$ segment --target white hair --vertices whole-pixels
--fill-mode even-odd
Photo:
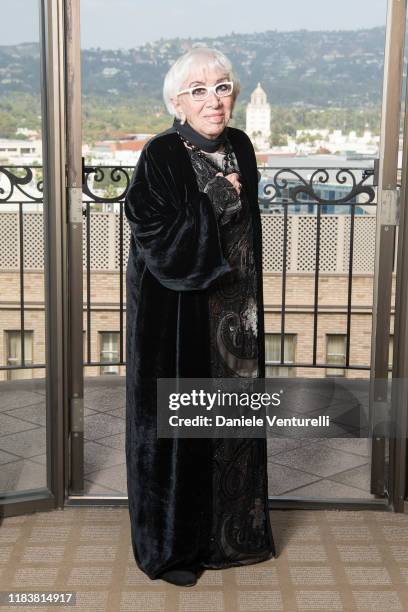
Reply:
[[[240,90],[240,84],[239,80],[234,74],[230,60],[218,49],[207,47],[194,47],[175,61],[165,76],[163,88],[163,96],[166,107],[170,114],[179,118],[171,99],[176,97],[178,91],[182,88],[183,84],[192,73],[196,74],[206,69],[220,69],[225,71],[228,75],[228,79],[234,82],[233,91],[233,99],[235,100]]]

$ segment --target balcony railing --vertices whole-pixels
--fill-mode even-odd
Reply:
[[[351,167],[343,168],[288,168],[264,166],[259,168],[259,200],[263,229],[263,257],[264,273],[277,276],[280,283],[281,302],[276,311],[280,313],[281,355],[280,362],[272,365],[326,368],[334,365],[317,362],[317,333],[319,310],[319,282],[322,274],[337,274],[347,277],[347,303],[342,311],[346,318],[346,364],[338,368],[369,369],[369,364],[350,365],[350,346],[353,276],[357,274],[373,275],[374,267],[376,219],[375,215],[376,197],[374,169]],[[120,339],[118,361],[108,365],[125,365],[124,350],[124,317],[126,309],[124,291],[124,274],[128,253],[130,230],[124,218],[124,199],[134,168],[119,166],[84,166],[83,199],[83,261],[86,283],[85,307],[87,326],[87,343],[84,358],[84,366],[101,366],[107,363],[92,359],[91,338],[95,305],[92,295],[92,283],[95,272],[118,273],[118,288],[111,292],[112,299],[109,308],[117,312]],[[0,166],[0,267],[4,273],[18,274],[21,341],[21,361],[17,368],[45,368],[45,363],[26,363],[24,349],[25,313],[25,272],[44,269],[43,199],[42,166]],[[311,358],[307,363],[284,363],[284,351],[287,279],[292,274],[313,276],[313,342]],[[9,364],[1,364],[0,369],[12,369],[16,367]]]

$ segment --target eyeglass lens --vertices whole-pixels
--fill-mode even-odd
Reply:
[[[209,94],[209,89],[203,86],[199,86],[192,89],[192,94],[193,98],[199,100],[207,98]],[[221,83],[215,87],[215,91],[217,96],[221,97],[226,96],[231,94],[232,90],[232,86],[227,83]]]

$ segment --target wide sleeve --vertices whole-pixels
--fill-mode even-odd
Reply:
[[[168,160],[159,160],[146,146],[142,152],[132,177],[125,200],[125,213],[129,223],[133,238],[148,269],[163,286],[178,291],[205,289],[218,278],[232,269],[223,255],[217,219],[208,195],[181,183],[181,173],[177,173]]]

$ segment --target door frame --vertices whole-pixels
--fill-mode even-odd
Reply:
[[[391,502],[395,511],[408,513],[407,488],[407,468],[408,408],[408,267],[408,105],[408,79],[406,83],[402,168],[399,219],[398,246],[396,284],[394,330],[393,365],[393,380],[397,381],[392,390],[391,407],[392,421],[396,435],[390,441],[390,451],[389,455],[391,480],[390,485]]]
[[[402,85],[407,5],[407,0],[388,0],[387,14],[382,107],[377,202],[375,269],[373,292],[373,307],[371,349],[370,392],[369,412],[371,423],[372,446],[371,477],[371,492],[380,497],[387,497],[390,505],[394,508],[394,493],[392,489],[396,482],[391,471],[394,466],[391,459],[393,441],[388,430],[390,423],[390,399],[388,375],[388,357],[390,332],[393,276],[396,232],[398,221],[398,189],[397,185]],[[398,342],[394,349],[394,360],[398,360]],[[398,316],[397,303],[395,304],[394,325]]]

